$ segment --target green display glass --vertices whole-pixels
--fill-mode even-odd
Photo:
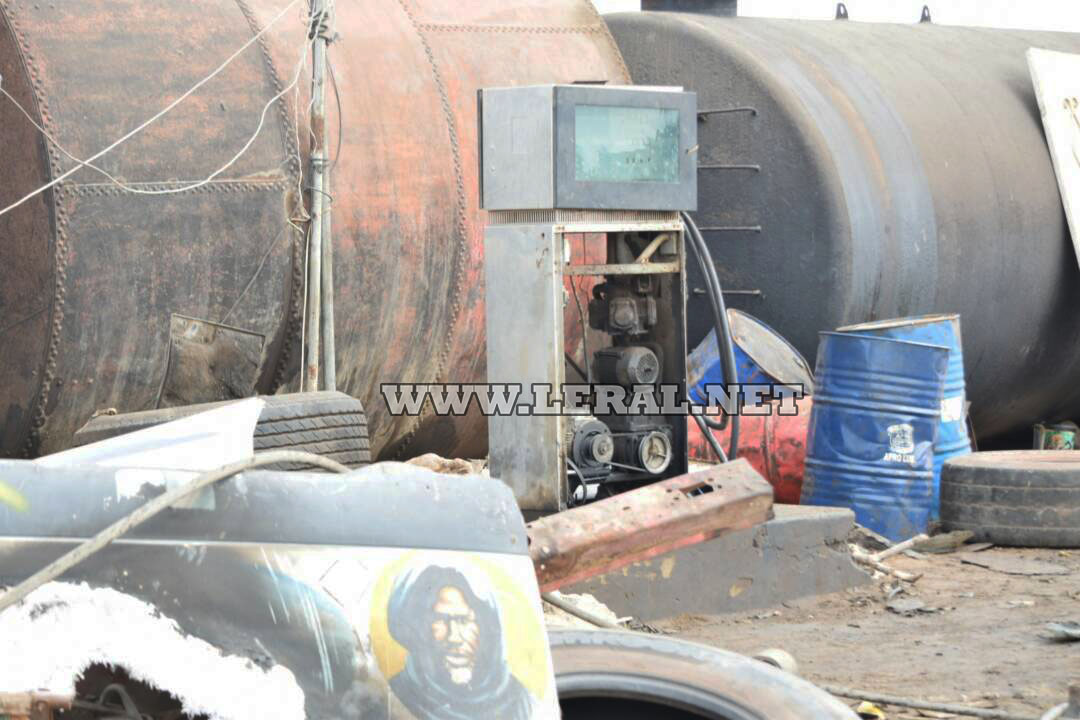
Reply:
[[[676,183],[679,178],[679,111],[672,109],[593,105],[576,105],[575,110],[575,180],[589,182],[639,182]]]

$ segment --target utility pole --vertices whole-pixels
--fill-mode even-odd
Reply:
[[[320,371],[320,339],[323,343],[324,357],[323,383],[326,389],[335,389],[335,367],[333,315],[332,242],[330,234],[330,205],[327,191],[329,187],[326,142],[325,82],[326,78],[326,52],[330,37],[330,0],[311,0],[311,23],[309,37],[312,41],[313,72],[310,126],[312,136],[310,156],[310,216],[307,278],[306,347],[302,390],[315,391],[319,389]]]

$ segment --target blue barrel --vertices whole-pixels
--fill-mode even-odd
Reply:
[[[949,352],[947,347],[851,333],[821,332],[818,351],[814,402],[808,430],[807,457],[801,499],[803,504],[848,507],[855,511],[857,522],[897,542],[927,530],[933,503],[933,446],[936,439]]]
[[[936,521],[939,516],[941,471],[945,461],[952,457],[971,453],[971,446],[966,424],[966,400],[964,366],[960,328],[960,316],[956,314],[943,314],[887,320],[842,327],[838,332],[852,332],[945,346],[950,350],[943,399],[941,405],[941,418],[934,450],[934,498],[931,519]]]
[[[801,385],[807,395],[812,393],[813,377],[807,362],[799,352],[772,328],[750,315],[734,309],[728,309],[727,314],[734,347],[737,381],[743,384],[774,384]],[[689,355],[687,361],[687,377],[690,397],[695,403],[702,404],[706,402],[705,384],[724,384],[722,363],[714,328]]]

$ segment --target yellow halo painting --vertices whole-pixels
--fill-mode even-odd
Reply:
[[[499,720],[527,720],[543,707],[550,691],[550,661],[540,612],[502,568],[477,556],[407,553],[384,568],[375,584],[371,599],[370,637],[373,654],[394,696],[417,718],[438,718],[442,720],[474,720],[481,717]]]

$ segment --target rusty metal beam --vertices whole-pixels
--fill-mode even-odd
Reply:
[[[706,470],[675,477],[603,500],[542,518],[527,525],[531,553],[541,590],[546,592],[733,531],[749,528],[767,520],[771,514],[773,488],[744,460],[740,459]]]
[[[637,275],[671,273],[678,273],[681,269],[680,262],[657,262],[612,264],[567,265],[564,269],[564,275],[579,276],[608,275]]]

